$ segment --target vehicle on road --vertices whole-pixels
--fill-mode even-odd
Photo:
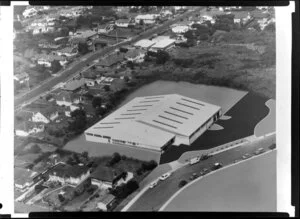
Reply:
[[[158,179],[163,180],[164,180],[168,178],[168,176],[169,178],[171,174],[172,173],[168,172],[164,174]]]
[[[208,173],[208,169],[206,168],[205,168],[202,170],[203,174],[204,175]]]
[[[190,180],[194,180],[194,179],[198,178],[198,174],[196,173],[194,173],[190,176]]]
[[[154,188],[157,184],[159,182],[155,181],[151,183],[149,187],[150,188]]]
[[[190,160],[189,164],[192,165],[198,163],[200,161],[200,157],[198,155],[197,157],[190,159]]]
[[[260,154],[265,152],[264,148],[260,148],[258,149],[253,153],[256,155]]]
[[[250,154],[247,153],[241,157],[244,159],[246,159],[251,157]]]
[[[221,168],[223,165],[220,163],[214,163],[213,167],[211,168],[215,170]]]

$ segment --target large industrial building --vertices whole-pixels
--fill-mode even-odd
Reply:
[[[94,142],[103,143],[116,144],[145,149],[158,152],[162,152],[166,150],[169,145],[178,145],[182,144],[189,145],[208,129],[221,115],[221,107],[187,97],[175,94],[152,96],[138,97],[129,102],[112,113],[85,131],[86,140]]]

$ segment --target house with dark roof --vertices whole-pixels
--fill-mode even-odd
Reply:
[[[96,64],[97,68],[98,66],[103,67],[112,67],[120,63],[124,60],[124,54],[122,53],[114,53],[116,54],[112,54],[106,57],[105,59],[101,59],[99,63]]]
[[[61,163],[53,168],[50,172],[49,175],[49,181],[53,181],[62,183],[63,185],[65,184],[69,184],[77,186],[78,185],[88,178],[90,174],[90,172],[89,168],[83,165],[78,165],[72,166],[65,164]]]
[[[56,94],[55,98],[56,102],[57,105],[62,106],[71,106],[73,104],[77,104],[81,102],[82,101],[81,96],[80,94],[70,92],[63,90],[60,93]]]
[[[86,79],[82,78],[78,80],[77,79],[73,80],[70,81],[65,84],[62,88],[64,90],[70,91],[74,92],[77,91],[85,85],[85,80]]]
[[[91,182],[93,185],[97,185],[100,188],[108,189],[109,188],[113,188],[117,183],[121,179],[126,177],[126,172],[122,170],[117,168],[113,168],[104,166],[98,166],[96,170],[91,174]]]

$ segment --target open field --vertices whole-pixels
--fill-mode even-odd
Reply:
[[[250,211],[248,212],[254,211],[258,212],[263,211],[268,212],[272,212],[276,211],[276,151],[271,152],[254,158],[227,168],[225,168],[199,180],[182,190],[166,207],[163,211]]]

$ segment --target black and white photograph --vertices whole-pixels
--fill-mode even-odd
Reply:
[[[278,112],[278,101],[287,101],[288,97],[281,93],[288,89],[285,83],[278,85],[282,77],[290,81],[290,70],[286,72],[277,60],[291,57],[278,52],[279,37],[285,34],[291,36],[291,24],[287,24],[285,29],[277,23],[283,17],[276,6],[185,6],[89,5],[76,6],[30,5],[25,3],[11,6],[12,16],[12,88],[11,131],[12,171],[12,205],[14,214],[28,214],[32,212],[223,212],[279,212],[279,202],[287,199],[278,199],[278,188],[291,181],[282,182],[278,174],[290,177],[290,169],[278,168],[280,162],[279,157],[290,153],[290,138],[279,137],[279,132],[290,124],[290,119],[283,102]],[[9,119],[2,112],[0,132],[8,131],[3,119]],[[1,96],[5,95],[4,82],[1,78]],[[288,121],[283,127],[277,123]],[[291,10],[284,9],[288,16]],[[287,135],[291,128],[285,128]]]

